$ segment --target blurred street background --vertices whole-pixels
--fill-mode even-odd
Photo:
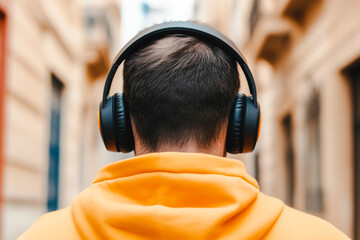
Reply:
[[[68,206],[75,195],[91,184],[98,170],[107,163],[126,158],[134,155],[110,153],[105,150],[98,131],[97,114],[105,78],[113,59],[122,46],[140,30],[155,23],[172,20],[195,20],[214,27],[232,39],[243,52],[255,77],[262,113],[262,128],[258,144],[254,152],[250,154],[227,156],[244,161],[248,170],[259,182],[261,190],[267,194],[282,199],[286,204],[320,217],[330,222],[353,239],[360,240],[360,0],[125,0],[0,0],[0,217],[1,239],[14,240],[29,227],[43,213]],[[122,78],[120,70],[111,92],[121,91]],[[241,92],[248,93],[246,78],[242,77]]]

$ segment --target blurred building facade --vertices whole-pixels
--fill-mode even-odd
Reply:
[[[1,224],[1,239],[15,239],[31,225],[41,214],[69,205],[74,196],[91,183],[102,163],[96,162],[92,156],[100,156],[103,148],[94,148],[94,143],[100,146],[101,141],[97,132],[97,112],[102,86],[97,87],[99,91],[94,91],[96,85],[102,85],[113,56],[120,33],[120,5],[118,0],[98,1],[43,0],[27,1],[23,0],[9,1],[5,5],[3,0],[0,3],[0,138],[0,154],[2,179]],[[4,39],[8,39],[6,52],[4,46]],[[8,26],[5,35],[5,18]],[[6,62],[6,75],[4,69],[4,62]]]
[[[254,153],[242,156],[249,168],[258,179],[262,191],[279,198],[289,205],[318,216],[330,222],[354,239],[360,239],[359,187],[360,163],[360,86],[360,0],[258,0],[246,1],[226,0],[221,2],[213,0],[198,0],[197,5],[196,18],[214,26],[234,40],[242,50],[255,76],[262,113],[262,129],[259,142]]]
[[[78,152],[76,134],[79,128],[79,107],[81,103],[81,90],[83,83],[83,71],[81,67],[81,20],[75,13],[80,10],[78,3],[71,1],[19,1],[8,2],[8,36],[5,102],[3,186],[3,196],[2,235],[3,239],[14,239],[45,211],[56,209],[63,202],[68,201],[77,189],[77,159]],[[64,181],[60,183],[60,179],[68,179]],[[76,179],[72,183],[69,179]]]

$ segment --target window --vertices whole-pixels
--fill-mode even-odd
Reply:
[[[258,183],[260,184],[260,174],[259,157],[260,159],[259,154],[259,152],[257,152],[255,153],[254,162],[254,176]]]
[[[311,97],[307,107],[307,140],[307,156],[305,160],[305,181],[306,203],[306,210],[313,212],[321,212],[323,209],[323,199],[321,179],[321,162],[320,149],[321,145],[320,138],[320,97],[318,92],[314,92]]]
[[[256,24],[257,23],[260,16],[260,12],[259,8],[260,2],[259,0],[254,0],[251,10],[250,17],[250,22],[249,20],[250,26],[250,37],[253,34]]]
[[[354,239],[360,239],[360,178],[360,93],[360,58],[344,70],[344,72],[350,81],[350,87],[352,90],[352,99],[353,105],[352,103],[353,113],[353,134],[354,134],[353,138],[354,144],[353,143],[354,148],[353,152],[354,156],[353,162],[354,176],[354,233]]]
[[[52,84],[51,101],[51,117],[50,130],[49,153],[49,160],[48,183],[48,192],[47,205],[48,211],[53,211],[58,209],[59,182],[59,174],[60,152],[60,131],[61,115],[62,95],[63,85],[60,81],[56,76],[52,74],[51,77]]]
[[[106,38],[110,47],[110,49],[112,49],[114,44],[114,38],[110,22],[105,12],[89,8],[90,9],[85,9],[85,26],[87,33],[90,37],[98,37],[97,35],[102,34],[105,36],[101,36]]]
[[[295,174],[294,167],[294,155],[293,151],[292,130],[292,125],[291,115],[287,115],[282,119],[282,124],[283,130],[285,134],[285,149],[284,156],[285,154],[286,176],[286,200],[285,200],[288,205],[293,206],[294,202],[294,197],[295,179],[294,172]]]

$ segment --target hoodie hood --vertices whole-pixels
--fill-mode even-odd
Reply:
[[[205,154],[185,153],[154,153],[140,156],[108,165],[99,172],[92,186],[84,191],[75,198],[71,206],[71,214],[77,230],[83,239],[260,239],[268,232],[277,220],[284,207],[283,203],[276,199],[263,195],[259,191],[257,182],[247,174],[243,163],[239,161]]]

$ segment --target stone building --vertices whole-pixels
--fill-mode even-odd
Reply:
[[[88,122],[96,122],[99,97],[93,86],[103,79],[113,56],[113,48],[118,41],[120,29],[120,6],[117,0],[100,1],[40,0],[28,1],[22,0],[10,1],[0,0],[0,168],[2,177],[1,188],[1,239],[15,239],[23,232],[43,213],[69,205],[74,196],[90,183],[101,164],[89,157],[88,148],[94,156],[99,155],[96,149],[92,149],[91,141],[97,141],[98,135],[93,131],[89,137],[86,127]],[[95,113],[86,106],[96,101]],[[7,39],[7,49],[4,48],[4,39]],[[4,29],[7,22],[6,36]],[[4,69],[6,61],[6,76]]]
[[[259,142],[254,153],[238,157],[246,162],[249,169],[258,179],[261,189],[266,193],[282,199],[286,204],[318,216],[330,222],[354,239],[360,239],[360,117],[360,14],[360,0],[259,0],[239,1],[229,0],[221,1],[212,0],[208,1],[198,0],[196,18],[214,26],[234,40],[243,52],[255,76],[262,113],[262,129]]]

